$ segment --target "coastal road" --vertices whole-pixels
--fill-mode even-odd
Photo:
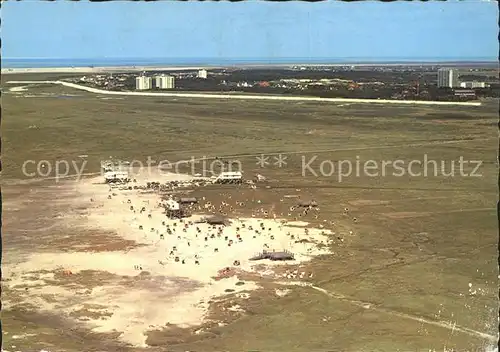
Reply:
[[[125,91],[112,91],[100,89],[63,81],[10,81],[6,84],[59,84],[71,88],[85,91],[97,94],[121,96],[143,96],[166,97],[217,99],[261,100],[301,101],[309,101],[329,103],[363,103],[417,105],[443,105],[452,106],[456,105],[463,106],[480,106],[482,102],[459,102],[437,101],[394,100],[372,99],[331,98],[327,98],[304,96],[284,96],[262,95],[230,94],[218,94],[169,92],[147,92]]]

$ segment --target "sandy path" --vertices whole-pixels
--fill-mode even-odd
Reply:
[[[398,100],[376,99],[335,98],[325,98],[305,96],[282,96],[260,95],[217,94],[191,93],[163,93],[147,92],[125,91],[112,91],[99,89],[63,81],[9,81],[8,84],[23,84],[46,83],[58,84],[64,86],[97,94],[114,95],[153,96],[196,98],[223,99],[256,100],[271,100],[294,101],[304,101],[327,102],[342,103],[340,102],[361,103],[392,104],[415,105],[446,105],[451,106],[455,105],[466,106],[480,106],[482,102],[459,102],[437,101]]]

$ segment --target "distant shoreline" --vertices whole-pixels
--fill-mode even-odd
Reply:
[[[166,67],[133,66],[104,66],[102,67],[58,67],[36,68],[1,68],[1,74],[12,74],[35,73],[98,73],[121,72],[130,72],[153,71],[169,71],[192,70],[197,70],[203,67],[183,66],[174,67],[170,66]],[[217,67],[212,67],[213,69]]]
[[[230,62],[218,64],[171,64],[142,64],[134,65],[126,64],[122,65],[118,64],[114,65],[89,65],[89,64],[49,67],[36,67],[37,62],[33,62],[34,67],[5,67],[5,59],[0,73],[5,74],[34,73],[95,73],[118,72],[160,71],[175,71],[188,70],[209,69],[236,68],[287,68],[300,66],[311,67],[370,66],[384,66],[388,67],[395,66],[442,66],[465,67],[476,66],[495,67],[499,64],[494,61],[450,61],[434,62],[428,61],[420,62],[416,61],[372,62],[354,62],[322,63],[318,62],[314,63],[301,62],[289,63],[258,63]]]

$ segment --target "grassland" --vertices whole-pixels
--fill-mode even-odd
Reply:
[[[209,100],[133,97],[115,99],[48,85],[29,88],[29,92],[3,94],[2,131],[4,262],[11,255],[22,256],[37,249],[36,231],[31,239],[23,235],[27,225],[35,229],[58,195],[47,183],[25,183],[21,168],[25,160],[64,160],[81,162],[80,154],[88,155],[85,172],[99,172],[99,161],[110,156],[144,161],[148,158],[172,161],[217,156],[240,160],[246,175],[259,173],[271,179],[271,189],[257,189],[250,195],[235,189],[205,189],[202,194],[208,197],[240,196],[261,199],[261,206],[274,205],[285,195],[299,193],[320,203],[320,217],[308,219],[312,224],[327,220],[344,241],[335,245],[334,255],[318,258],[311,265],[317,275],[310,282],[330,294],[302,286],[283,298],[277,297],[271,287],[252,296],[244,305],[247,313],[231,319],[231,325],[213,328],[210,335],[194,336],[183,330],[153,332],[149,342],[163,352],[162,343],[167,343],[172,351],[397,351],[416,351],[447,348],[481,351],[490,343],[475,335],[410,319],[406,315],[492,334],[497,330],[498,295],[497,148],[497,101],[487,101],[480,107],[423,107]],[[80,327],[65,330],[63,318],[51,318],[32,312],[29,307],[4,306],[2,315],[6,349],[12,345],[30,350],[40,346],[51,346],[53,351],[128,350],[115,343],[112,337],[93,334]],[[338,173],[327,176],[303,175],[302,163],[316,156],[313,168],[318,174],[320,161],[409,161],[429,159],[444,161],[448,173],[452,160],[480,160],[479,177],[442,175],[396,177],[389,172],[386,176],[352,175],[339,180]],[[256,155],[287,155],[287,164],[280,168],[272,163],[263,168],[256,165]],[[9,335],[35,332],[38,340],[12,340]],[[29,209],[19,212],[14,204],[29,203]],[[367,302],[377,309],[364,309],[355,302]],[[43,192],[43,198],[29,195],[32,190]],[[21,95],[26,94],[53,94],[28,98]],[[469,291],[469,283],[480,290],[473,294]],[[469,165],[463,170],[469,175],[473,168]],[[417,166],[413,172],[423,171]],[[342,214],[349,207],[349,215]]]

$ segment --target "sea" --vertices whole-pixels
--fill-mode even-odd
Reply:
[[[25,68],[88,67],[106,67],[123,66],[130,67],[137,66],[141,67],[196,66],[208,67],[213,66],[239,66],[252,65],[261,66],[298,65],[334,65],[375,64],[379,65],[390,64],[420,64],[424,65],[437,64],[443,65],[448,63],[456,65],[485,64],[497,64],[497,61],[486,58],[479,58],[472,60],[464,61],[463,59],[451,58],[432,58],[426,59],[396,58],[392,59],[348,58],[238,58],[230,58],[226,59],[222,58],[81,58],[77,59],[73,58],[1,58],[1,67],[5,69]]]

